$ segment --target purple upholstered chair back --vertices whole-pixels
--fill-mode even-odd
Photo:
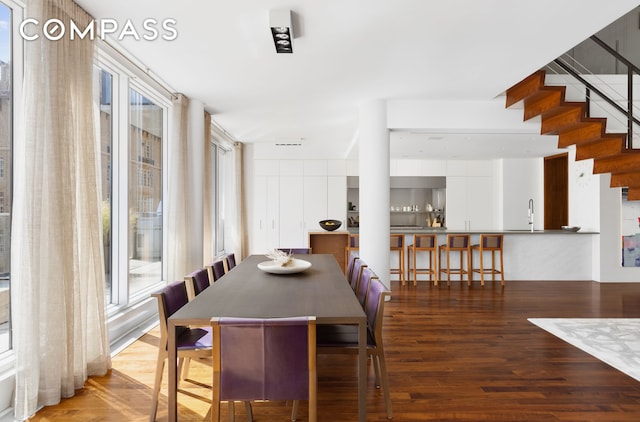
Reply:
[[[225,275],[224,264],[225,263],[221,260],[216,260],[211,266],[213,270],[213,280],[214,282],[220,279],[221,277]]]
[[[348,280],[351,280],[351,278],[354,266],[355,261],[359,259],[358,253],[355,251],[350,251],[349,255],[346,274]]]
[[[233,269],[236,265],[235,254],[233,253],[231,253],[226,255],[226,258],[228,266],[228,270],[229,270]]]
[[[371,280],[368,297],[367,301],[364,308],[367,319],[368,328],[371,334],[376,340],[380,338],[381,332],[383,313],[384,302],[389,293],[385,286],[379,279],[376,278]]]
[[[188,303],[187,289],[184,281],[177,281],[167,285],[158,293],[154,295],[158,300],[161,334],[161,347],[167,348],[167,319],[186,304]],[[212,344],[211,330],[208,328],[194,328],[180,327],[177,331],[176,343],[178,350],[187,350],[211,348]]]
[[[210,286],[209,274],[206,268],[202,268],[191,273],[186,277],[191,278],[193,284],[194,294],[196,296],[206,289],[206,288]]]
[[[362,259],[359,259],[355,261],[350,280],[349,281],[352,288],[354,292],[358,290],[357,289],[359,282],[361,274],[361,269],[368,266],[367,265]]]
[[[177,281],[167,285],[161,292],[162,299],[163,299],[165,323],[167,318],[174,314],[178,310],[188,302],[186,286],[184,281]]]
[[[362,270],[362,274],[357,289],[356,295],[361,305],[364,309],[367,298],[372,280],[378,278],[372,270],[368,267],[364,267]]]
[[[315,368],[310,368],[309,361],[310,352],[315,356],[315,317],[295,317],[291,318],[261,319],[221,318],[216,322],[212,321],[215,335],[214,348],[219,351],[219,397],[220,401],[231,400],[305,400],[309,398],[309,389],[310,371],[315,376]],[[313,336],[309,338],[311,331],[313,325]],[[214,372],[214,384],[217,376]]]

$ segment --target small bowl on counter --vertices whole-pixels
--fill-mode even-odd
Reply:
[[[577,226],[561,226],[561,229],[564,231],[575,232],[579,231],[581,227]]]
[[[319,222],[319,224],[324,230],[331,231],[337,230],[341,225],[343,223],[339,220],[334,220],[328,219],[330,220],[323,220]]]

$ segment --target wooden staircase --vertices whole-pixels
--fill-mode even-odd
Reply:
[[[583,102],[565,102],[565,86],[544,86],[545,70],[539,70],[507,90],[506,108],[508,108],[521,101],[524,101],[524,121],[541,115],[541,134],[558,135],[558,148],[565,148],[571,145],[576,145],[576,160],[594,158],[593,174],[611,173],[610,187],[628,187],[628,200],[640,200],[640,150],[626,148],[627,133],[606,133],[607,118],[587,118],[587,104]]]

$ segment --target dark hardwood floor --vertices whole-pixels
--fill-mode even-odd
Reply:
[[[527,281],[507,282],[503,289],[498,282],[489,281],[483,289],[477,281],[470,289],[465,283],[453,282],[448,288],[445,282],[436,288],[423,281],[417,286],[400,287],[396,281],[392,283],[393,299],[387,303],[384,328],[386,354],[395,421],[640,421],[640,386],[639,382],[528,322],[527,318],[538,317],[597,318],[640,318],[640,284],[551,281]],[[113,369],[107,376],[90,379],[76,397],[65,400],[59,405],[42,409],[31,421],[147,421],[154,373],[158,332],[152,330],[113,359]],[[355,356],[323,356],[318,359],[319,421],[357,421]],[[209,390],[203,385],[209,382],[211,368],[201,363],[193,363],[190,376],[198,382],[184,382],[180,385],[188,394],[179,394],[179,421],[201,421],[207,412]],[[283,403],[255,403],[253,416],[256,421],[288,421],[290,406]],[[373,368],[369,368],[368,421],[386,421],[383,393],[373,387]],[[161,395],[158,420],[166,420],[166,386]],[[244,420],[243,406],[236,406],[237,420]],[[301,403],[299,420],[306,420],[306,407]]]

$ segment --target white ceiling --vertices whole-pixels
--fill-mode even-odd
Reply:
[[[405,100],[490,101],[515,83],[637,6],[638,0],[540,0],[533,2],[506,0],[329,0],[321,1],[287,0],[188,0],[113,0],[107,1],[75,0],[96,18],[111,18],[123,23],[129,19],[140,29],[145,18],[176,18],[178,37],[173,41],[136,41],[129,36],[119,44],[174,90],[203,102],[217,123],[239,141],[253,143],[298,142],[328,146],[342,157],[354,154],[352,144],[357,132],[359,105],[372,99]],[[391,131],[392,156],[432,157],[436,150],[444,157],[546,155],[556,141],[542,141],[530,133],[475,133],[472,129],[462,133],[440,126]],[[294,35],[293,54],[276,54],[269,33],[269,9],[290,9],[293,13]]]

